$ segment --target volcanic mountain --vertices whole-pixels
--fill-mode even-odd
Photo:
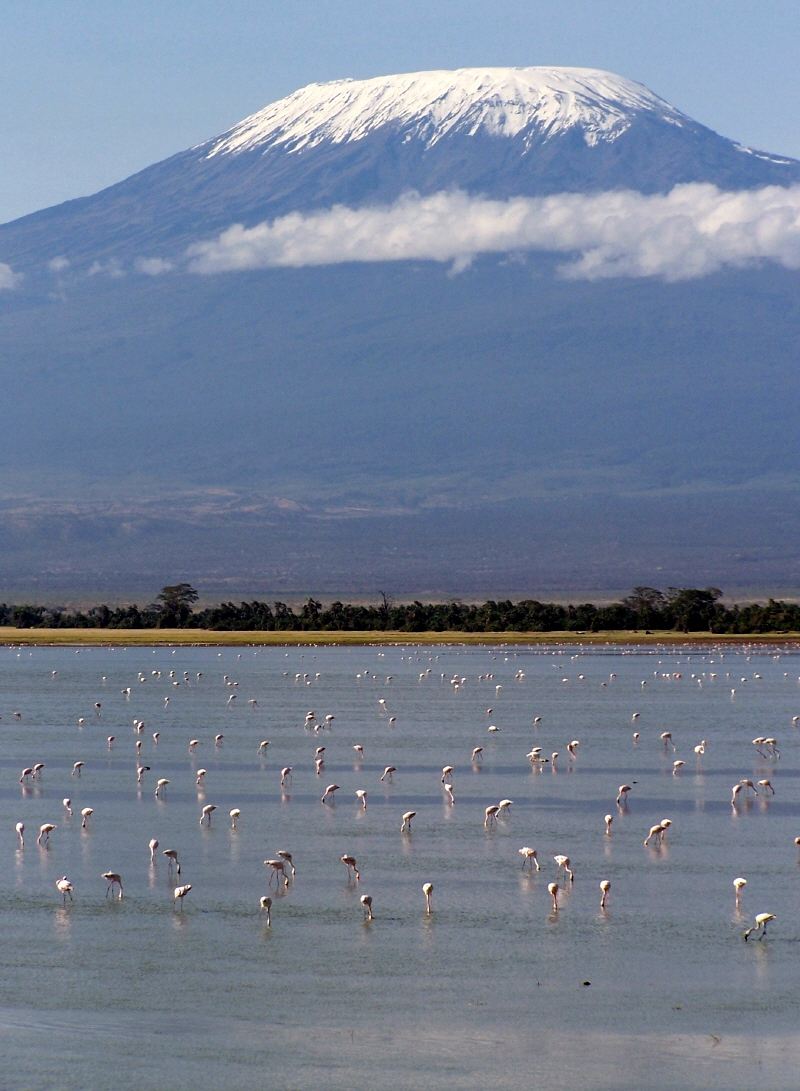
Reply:
[[[629,189],[645,193],[665,192],[681,182],[709,182],[729,191],[800,182],[800,162],[746,148],[705,128],[635,82],[598,70],[534,67],[425,72],[309,85],[240,122],[227,132],[142,171],[100,193],[33,214],[0,229],[0,259],[25,269],[61,254],[75,262],[112,258],[122,261],[153,250],[172,259],[187,244],[238,221],[249,225],[294,211],[392,202],[408,190],[424,195],[456,189],[493,198]]]
[[[0,492],[0,588],[130,590],[188,577],[211,589],[324,593],[529,591],[707,581],[743,587],[800,585],[797,416],[800,277],[794,241],[800,162],[741,146],[686,116],[639,84],[595,69],[536,68],[428,72],[309,85],[207,141],[99,192],[0,226],[0,384],[4,394]],[[443,207],[456,228],[463,208],[479,233],[517,215],[529,241],[516,247],[513,229],[495,246],[474,245],[464,262],[400,247],[395,261],[356,253],[373,212],[395,216],[390,229],[413,242]],[[354,248],[313,258],[257,256],[220,275],[196,275],[190,254],[235,228],[246,245],[297,229],[322,239],[341,209],[356,222]],[[577,273],[561,264],[572,237],[583,262]],[[539,219],[552,217],[539,247]]]

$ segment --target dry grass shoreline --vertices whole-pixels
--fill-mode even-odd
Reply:
[[[646,633],[631,631],[611,631],[594,633],[558,632],[527,632],[465,633],[456,631],[411,633],[391,631],[336,632],[332,631],[281,632],[237,631],[228,632],[193,629],[19,629],[0,626],[0,645],[45,646],[265,646],[354,645],[436,645],[451,644],[474,645],[612,645],[759,644],[782,645],[800,642],[800,633],[719,635],[705,632],[683,634],[672,631]]]

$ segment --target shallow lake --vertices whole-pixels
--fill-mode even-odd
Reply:
[[[798,1086],[800,985],[800,720],[800,654],[789,648],[510,648],[486,647],[166,648],[0,648],[0,1056],[4,1089],[352,1089],[610,1088],[661,1089]],[[177,849],[189,894],[177,909],[163,849]],[[263,860],[290,851],[298,874],[280,891]],[[770,779],[774,793],[730,805],[733,783]],[[569,855],[575,883],[560,882],[558,913],[546,888],[555,878],[554,854]],[[776,913],[765,940],[742,939],[758,912]],[[666,817],[672,821],[663,847],[643,846],[649,828]],[[781,758],[760,756],[751,739],[775,735]],[[124,899],[107,897],[103,871],[122,875]],[[513,804],[485,829],[485,808],[506,797]],[[536,847],[542,872],[522,868],[521,846]],[[526,755],[534,745],[558,760],[533,767]],[[64,905],[54,882],[66,874],[75,900]],[[357,858],[361,882],[349,881],[342,854]],[[451,805],[440,781],[445,765],[453,765]],[[36,845],[39,826],[55,822],[48,847]],[[273,897],[271,928],[259,912],[259,898]],[[20,785],[21,770],[42,761],[37,778]],[[373,897],[374,921],[365,922],[360,895]],[[626,809],[614,804],[622,783],[632,784]],[[433,882],[432,913],[426,914],[422,885]],[[732,880],[747,878],[737,913]],[[605,911],[600,909],[600,880],[612,883]],[[411,833],[400,833],[401,816],[414,810]],[[319,799],[331,782],[340,786],[331,804]],[[198,821],[206,804],[216,805],[209,827]],[[156,865],[150,866],[149,839],[159,839]],[[158,778],[170,780],[160,800],[154,795]],[[313,756],[323,746],[324,768],[317,774]],[[355,790],[367,790],[367,810],[356,801]],[[145,770],[138,785],[136,740]],[[25,822],[23,848],[13,828]],[[81,808],[94,811],[82,828]]]

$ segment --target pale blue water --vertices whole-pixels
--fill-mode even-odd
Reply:
[[[794,838],[800,834],[800,729],[800,655],[787,650],[688,652],[450,647],[275,649],[0,649],[0,1086],[6,1089],[304,1089],[652,1088],[797,1088],[800,1056],[800,870]],[[258,897],[268,892],[265,859],[280,849],[292,851],[299,873],[284,896],[275,894],[271,930],[258,915]],[[555,852],[570,855],[576,881],[554,916],[548,891]],[[731,809],[731,785],[743,777],[772,779],[776,796]],[[190,894],[176,913],[162,848],[178,848]],[[557,770],[533,774],[525,753],[534,745],[561,752]],[[761,910],[778,914],[765,941],[744,943],[741,933]],[[642,847],[649,826],[668,816],[673,823],[662,851]],[[761,761],[750,740],[757,735],[777,735],[781,761]],[[484,808],[506,796],[515,802],[494,830],[483,829]],[[105,900],[105,870],[123,874],[124,901]],[[536,846],[543,872],[523,875],[519,847]],[[17,782],[21,769],[41,760],[46,770],[28,791]],[[75,902],[63,909],[54,882],[65,873],[74,885]],[[336,717],[318,736],[303,727],[307,711]],[[444,764],[453,764],[454,807],[447,803],[439,780]],[[613,804],[619,784],[636,780],[626,812]],[[343,853],[357,856],[362,882],[348,885]],[[57,822],[49,850],[36,846],[38,826]],[[134,741],[152,770],[136,786]],[[741,917],[735,913],[732,879],[746,876]],[[358,898],[372,894],[376,920],[365,925]],[[422,883],[434,882],[434,914],[426,919]],[[612,881],[607,913],[599,912],[599,881]],[[198,824],[203,803],[217,804],[210,830]],[[401,814],[416,809],[412,835],[399,834]],[[334,807],[319,802],[330,782],[341,784]],[[317,777],[312,753],[325,744],[326,769]],[[670,729],[679,751],[665,753],[659,734]],[[283,765],[294,766],[290,791],[278,786]],[[26,847],[18,850],[13,824],[26,822]],[[171,780],[164,801],[153,798],[158,777]],[[148,840],[161,842],[156,868],[149,867]],[[386,764],[398,766],[392,786],[378,781]],[[355,805],[355,788],[369,791],[366,814]],[[566,743],[579,738],[578,760],[569,764]],[[469,763],[476,745],[484,745],[483,768]],[[239,829],[228,828],[231,807],[242,809]],[[195,788],[196,769],[208,769],[204,792]],[[95,810],[85,831],[78,814],[85,805]],[[614,813],[612,837],[604,836],[604,814]],[[76,760],[87,762],[80,780],[69,775]],[[262,738],[272,743],[264,760],[255,754]],[[703,738],[709,749],[698,761],[692,749]],[[63,796],[71,796],[75,817],[65,817]],[[363,767],[355,762],[355,743],[365,746]],[[133,718],[147,722],[143,736],[134,734]]]

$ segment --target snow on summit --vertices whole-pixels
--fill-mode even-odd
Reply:
[[[614,74],[594,69],[555,67],[473,68],[392,75],[365,80],[342,80],[306,86],[243,120],[222,136],[204,144],[205,158],[279,146],[292,153],[325,142],[337,144],[356,141],[383,127],[391,127],[423,140],[428,148],[447,134],[475,135],[480,132],[499,137],[526,136],[536,141],[576,128],[588,145],[613,141],[629,128],[636,114],[647,113],[679,126],[689,119],[642,85]]]

